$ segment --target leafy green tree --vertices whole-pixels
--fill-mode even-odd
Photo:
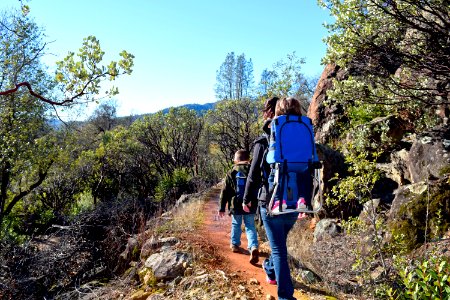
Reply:
[[[117,88],[113,86],[106,93],[103,97],[98,98],[101,90],[101,83],[106,79],[113,82],[118,76],[126,74],[130,75],[132,71],[134,56],[124,50],[120,53],[121,59],[118,61],[112,61],[107,65],[101,65],[104,53],[100,46],[100,42],[93,36],[89,36],[83,40],[83,44],[78,53],[71,52],[61,61],[57,63],[57,69],[55,77],[58,86],[64,95],[64,100],[57,103],[59,105],[69,105],[78,104],[81,102],[87,102],[96,101],[101,98],[114,96],[119,92]]]
[[[0,134],[2,138],[0,142],[0,225],[4,217],[12,212],[13,207],[35,188],[43,182],[52,163],[52,155],[48,155],[46,147],[49,147],[45,135],[50,131],[45,122],[46,107],[28,94],[19,91],[0,98]],[[43,66],[38,62],[43,53],[44,44],[41,39],[42,32],[36,25],[20,14],[4,14],[0,23],[0,71],[1,77],[0,90],[9,87],[19,81],[27,81],[35,85],[42,93],[51,88],[52,83]]]
[[[213,143],[218,149],[224,166],[228,165],[231,161],[235,152],[240,149],[251,150],[252,143],[260,133],[260,124],[258,122],[258,113],[260,110],[259,102],[253,100],[245,99],[243,100],[225,100],[218,103],[214,110],[210,111],[207,115],[208,130],[211,134],[210,138]]]
[[[327,25],[330,35],[326,40],[328,47],[325,62],[334,63],[348,70],[350,76],[347,80],[335,83],[335,91],[329,96],[336,100],[353,106],[372,105],[384,105],[383,114],[411,114],[418,120],[425,115],[431,116],[435,113],[426,107],[441,106],[441,112],[448,111],[448,101],[450,65],[450,42],[448,38],[449,19],[447,2],[440,0],[417,1],[401,0],[388,1],[382,0],[320,0],[320,4],[328,9],[336,19],[335,23]]]
[[[49,114],[51,106],[68,106],[96,100],[101,88],[101,82],[106,79],[113,80],[119,75],[132,73],[133,56],[124,51],[121,53],[122,59],[117,62],[112,62],[107,66],[100,66],[103,54],[98,41],[93,37],[87,37],[76,58],[72,52],[61,62],[57,63],[57,70],[55,78],[51,78],[41,61],[46,49],[43,32],[26,14],[17,11],[3,14],[0,21],[0,131],[2,137],[0,144],[0,227],[3,221],[24,198],[43,183],[58,153],[59,146],[46,119]],[[113,88],[108,95],[117,94],[117,89]],[[29,92],[18,89],[25,86]]]
[[[226,99],[241,99],[252,96],[253,80],[253,65],[251,60],[246,60],[244,53],[236,57],[234,52],[232,52],[227,54],[225,61],[222,64],[220,68],[216,73],[216,88],[215,86],[216,97],[221,100]]]
[[[308,101],[313,95],[315,86],[318,80],[317,78],[307,78],[301,71],[301,65],[305,63],[304,58],[298,58],[294,51],[292,54],[288,54],[285,60],[280,60],[273,65],[273,70],[266,69],[262,72],[259,87],[260,96],[264,98],[269,98],[274,96],[283,97],[287,97],[291,96],[296,98],[301,101],[302,107],[305,115],[309,105]]]
[[[117,112],[116,105],[115,101],[109,100],[111,101],[101,103],[95,110],[93,114],[89,119],[89,122],[100,132],[105,132],[112,129],[116,125],[117,119]]]
[[[180,106],[179,108],[171,108],[166,115],[161,112],[148,116],[141,120],[136,121],[131,127],[133,134],[140,143],[144,146],[144,150],[150,155],[149,159],[149,164],[153,165],[159,174],[171,174],[176,169],[186,168],[193,171],[198,162],[198,154],[197,147],[199,138],[203,128],[203,119],[198,116],[194,110],[189,110]]]
[[[264,69],[262,73],[261,72],[261,77],[258,89],[259,94],[263,97],[268,97],[268,96],[273,94],[272,90],[271,92],[271,86],[272,88],[275,84],[275,80],[277,79],[277,74],[276,72],[272,70]]]

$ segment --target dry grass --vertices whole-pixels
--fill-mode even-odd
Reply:
[[[191,231],[196,230],[200,227],[203,222],[205,216],[203,211],[203,207],[205,199],[204,197],[200,197],[190,201],[190,202],[183,205],[174,212],[172,223],[174,231],[177,231],[181,229],[184,231]]]
[[[303,258],[305,261],[310,259],[313,254],[310,249],[310,247],[313,243],[313,238],[314,230],[309,227],[311,219],[309,217],[301,220],[298,220],[289,234],[287,244],[289,252],[293,257]]]

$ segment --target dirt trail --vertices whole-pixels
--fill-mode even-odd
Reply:
[[[250,256],[247,250],[247,242],[245,232],[242,233],[241,244],[241,253],[233,253],[230,248],[231,217],[227,216],[220,218],[217,215],[218,205],[220,190],[215,188],[205,204],[205,221],[203,231],[209,242],[217,247],[218,254],[225,258],[231,272],[239,274],[244,278],[248,279],[253,278],[257,280],[267,295],[268,293],[276,298],[277,293],[277,289],[276,285],[271,285],[266,282],[265,274],[262,268],[262,262],[269,255],[263,251],[261,252],[258,264],[254,265],[250,264],[249,261]],[[294,296],[299,300],[306,300],[311,298],[297,290],[296,291]]]

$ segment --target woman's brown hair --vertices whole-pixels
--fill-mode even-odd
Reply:
[[[278,97],[273,97],[265,101],[263,112],[263,118],[264,120],[271,119],[275,116],[275,108],[277,103],[279,99]]]
[[[277,100],[275,111],[275,116],[286,115],[296,115],[300,116],[302,115],[300,102],[296,99],[292,97],[286,97],[282,99],[278,101]]]

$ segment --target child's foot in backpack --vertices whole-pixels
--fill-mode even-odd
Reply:
[[[302,197],[301,196],[297,202],[297,210],[303,210],[307,209],[306,202],[304,198]]]
[[[275,201],[273,206],[272,208],[272,212],[280,212],[280,206],[279,208],[280,201]],[[282,209],[283,211],[287,209],[287,205],[285,200],[283,200],[282,203]]]

